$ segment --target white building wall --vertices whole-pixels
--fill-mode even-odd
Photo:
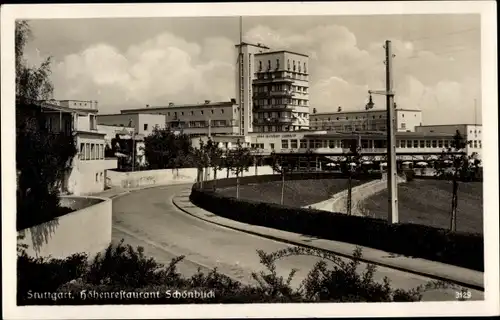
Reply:
[[[149,135],[153,132],[155,128],[160,129],[164,129],[166,125],[166,119],[165,115],[155,114],[139,114],[138,121],[138,126],[136,132],[145,136]]]
[[[396,123],[397,131],[402,132],[411,131],[409,132],[414,132],[415,128],[422,125],[422,111],[418,110],[396,110]]]
[[[239,106],[240,116],[239,115],[240,127],[240,134],[245,135],[253,131],[253,115],[252,111],[253,105],[253,97],[252,82],[255,77],[255,54],[257,53],[270,51],[266,47],[249,44],[243,44],[241,47],[242,60],[238,57],[240,53],[240,45],[236,45],[236,53],[237,61],[235,69],[235,87],[236,91],[235,96],[236,102]]]

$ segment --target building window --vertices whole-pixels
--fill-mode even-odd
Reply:
[[[304,61],[304,73],[307,73],[306,61],[305,63]]]
[[[274,143],[270,143],[270,149],[274,150]]]
[[[444,146],[445,148],[449,148],[449,140],[445,140],[444,142]]]
[[[148,124],[144,124],[144,126],[143,126],[145,131],[149,130],[148,129]]]
[[[413,146],[414,148],[418,148],[418,140],[414,140],[413,142]]]
[[[306,149],[308,146],[307,146],[308,144],[306,139],[301,139],[300,142],[300,148]]]
[[[439,140],[438,142],[438,146],[439,148],[443,148],[443,140]]]
[[[95,160],[96,159],[96,155],[95,144],[92,143],[91,146],[91,160]]]
[[[167,112],[167,116],[170,116],[170,112]]]
[[[103,178],[103,172],[101,172],[100,175],[100,181],[101,181],[105,180]]]
[[[224,109],[221,109],[221,114],[224,114]]]
[[[424,140],[420,140],[419,144],[420,142],[420,148],[425,148],[425,141]]]
[[[81,160],[85,159],[85,145],[84,143],[80,143],[80,146],[79,159],[83,159]]]
[[[298,143],[297,139],[293,139],[291,140],[291,144],[290,148],[293,149],[297,149],[298,147]]]
[[[95,177],[95,181],[98,182],[99,173],[96,173]]]
[[[473,146],[474,148],[478,148],[477,140],[474,140],[473,142]]]
[[[200,111],[203,116],[204,112],[204,111],[202,110]]]
[[[406,148],[406,140],[401,140],[401,148]]]
[[[401,129],[406,129],[406,124],[405,123],[401,123]]]
[[[430,148],[431,146],[431,141],[430,140],[426,140],[426,142],[425,140],[426,148]]]
[[[432,148],[437,148],[437,140],[432,140]]]
[[[282,145],[282,149],[288,149],[288,140],[281,140]]]

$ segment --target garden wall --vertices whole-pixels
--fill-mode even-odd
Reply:
[[[436,261],[480,271],[484,270],[484,243],[482,234],[471,234],[458,232],[450,233],[446,230],[427,226],[407,223],[389,224],[384,220],[312,209],[285,206],[226,197],[207,188],[203,190],[194,185],[191,192],[190,199],[193,204],[217,215],[245,223],[273,228],[296,233],[355,244],[395,253]],[[265,177],[250,177],[240,179],[241,184],[255,183],[258,178],[262,179]],[[222,186],[229,182],[223,181],[217,181],[218,186]]]
[[[73,254],[84,252],[92,256],[105,249],[111,243],[112,221],[112,201],[108,199],[93,197],[86,197],[66,196],[61,198],[61,206],[69,207],[76,210],[52,220],[29,228],[24,229],[18,232],[18,236],[24,236],[24,239],[18,239],[18,244],[24,244],[28,245],[26,252],[29,256],[36,257],[46,257],[50,256],[63,259]]]
[[[111,170],[107,170],[107,187],[132,188],[145,186],[158,185],[192,183],[196,182],[197,174],[197,168],[182,168],[180,169],[145,170],[144,171],[126,172],[122,172]],[[273,173],[271,166],[260,166],[256,168],[251,166],[248,171],[243,173],[243,176],[264,175],[268,175]],[[227,169],[217,171],[217,178],[223,178],[227,177]],[[210,168],[206,174],[206,179],[212,180],[214,172]],[[228,177],[235,177],[234,173],[230,172]]]

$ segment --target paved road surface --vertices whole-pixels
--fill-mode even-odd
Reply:
[[[188,276],[196,272],[199,267],[204,272],[216,267],[219,271],[245,283],[253,283],[251,272],[265,270],[259,261],[256,250],[261,249],[269,253],[291,246],[287,244],[240,232],[205,222],[191,216],[177,209],[172,202],[172,197],[191,186],[183,185],[178,185],[146,189],[133,192],[113,200],[113,241],[118,241],[123,238],[125,242],[134,246],[143,246],[146,254],[154,257],[158,262],[167,263],[174,257],[185,254],[186,259],[178,265],[179,271]],[[389,276],[394,287],[406,289],[412,288],[425,283],[431,279],[420,276],[379,266],[374,278],[381,281],[384,276]],[[311,257],[291,257],[277,263],[278,271],[285,278],[292,268],[298,269],[293,285],[297,286],[318,259]],[[428,292],[424,296],[424,300],[428,301],[447,300],[454,300],[455,289],[448,289]],[[483,300],[483,292],[471,290],[473,300]],[[366,264],[362,264],[363,270]]]

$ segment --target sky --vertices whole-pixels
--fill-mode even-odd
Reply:
[[[310,16],[268,16],[243,18],[243,41],[262,43],[276,50],[291,50],[309,55],[310,89],[310,106],[320,112],[335,111],[339,105],[345,110],[362,110],[368,99],[368,90],[385,90],[384,41],[390,39],[395,56],[393,65],[395,100],[400,108],[422,109],[424,124],[481,123],[481,71],[480,14],[435,15]],[[236,51],[234,46],[239,40],[239,17],[207,17],[163,18],[51,19],[29,21],[33,36],[25,51],[25,56],[30,64],[36,65],[49,55],[53,57],[52,72],[55,99],[99,100],[99,114],[117,113],[122,109],[168,105],[169,101],[178,104],[203,102],[204,100],[227,101],[235,96],[235,73]],[[375,108],[385,108],[385,96],[374,96]]]

